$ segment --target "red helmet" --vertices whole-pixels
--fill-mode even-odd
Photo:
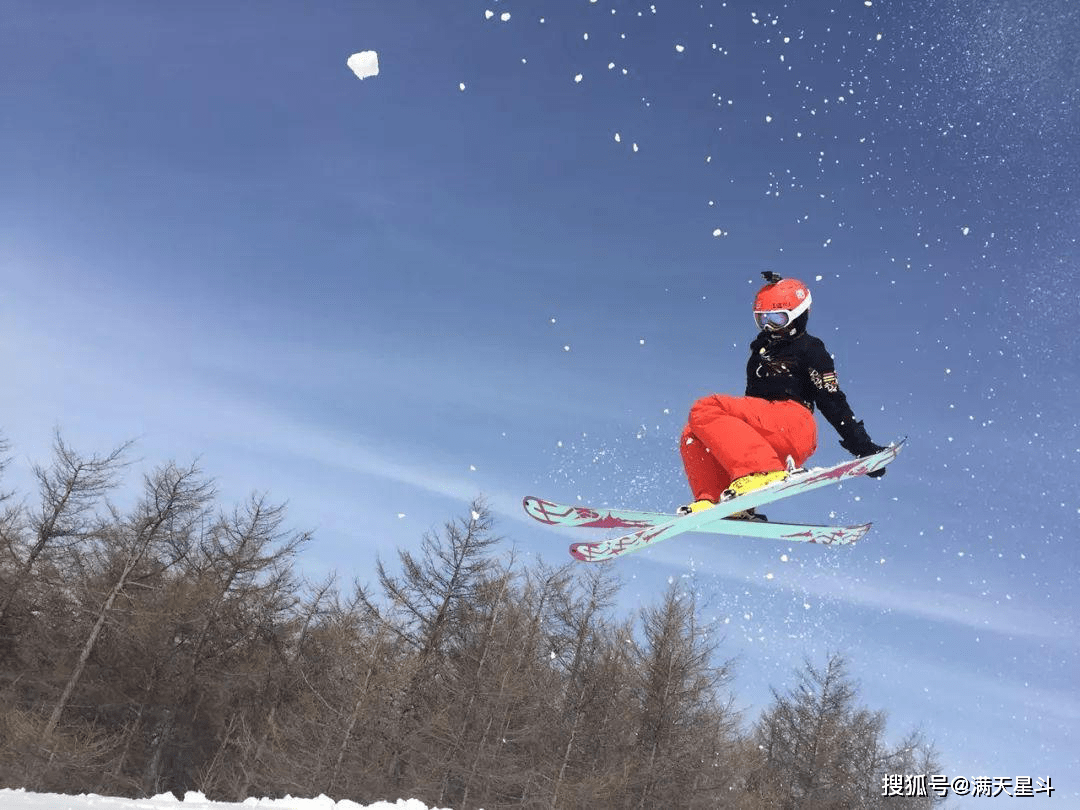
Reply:
[[[774,331],[786,328],[797,318],[811,307],[811,295],[809,289],[801,282],[795,279],[784,279],[770,282],[757,293],[754,302],[754,319],[760,329]]]

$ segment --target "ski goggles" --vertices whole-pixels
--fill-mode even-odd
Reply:
[[[773,330],[782,328],[788,325],[790,321],[790,313],[784,309],[779,311],[759,311],[754,313],[755,320],[761,330],[768,329]]]

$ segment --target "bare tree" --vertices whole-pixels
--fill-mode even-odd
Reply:
[[[165,542],[182,543],[200,517],[211,494],[210,485],[199,478],[196,467],[182,469],[170,463],[146,478],[143,498],[131,518],[113,527],[101,527],[109,536],[105,538],[116,549],[119,568],[115,581],[100,607],[94,624],[83,644],[60,696],[43,730],[42,741],[46,746],[80,679],[115,601],[127,586],[134,570],[146,557],[154,544]]]
[[[481,695],[489,681],[489,672],[499,668],[495,659],[503,650],[497,649],[501,640],[496,637],[512,578],[510,571],[504,571],[476,590],[476,595],[465,608],[469,616],[462,616],[458,624],[460,648],[452,656],[459,664],[448,672],[458,703],[457,724],[449,727],[450,737],[445,740],[442,757],[445,761],[438,804],[446,801],[451,782],[462,782],[460,802],[464,805],[468,802],[471,785],[497,712],[501,709],[501,696]],[[466,776],[461,763],[456,761],[467,744],[476,750]],[[469,739],[471,727],[484,725],[479,741]],[[505,692],[505,678],[500,693]]]
[[[132,443],[125,443],[103,456],[84,457],[66,445],[58,430],[54,437],[53,461],[49,467],[35,466],[34,471],[40,487],[41,503],[26,519],[32,536],[24,555],[13,574],[6,583],[6,592],[0,603],[0,627],[4,622],[15,599],[35,564],[48,548],[60,541],[82,541],[94,536],[94,511],[116,482],[115,477],[125,463],[124,456]],[[16,523],[16,513],[8,513],[3,521],[5,546],[14,553],[13,533]],[[6,441],[0,451],[6,452]]]
[[[11,445],[8,439],[0,432],[0,478],[2,478],[11,460],[9,454]],[[10,491],[0,491],[0,505],[11,499],[13,493]],[[7,539],[6,535],[2,534],[3,529],[0,525],[0,538],[6,543]]]
[[[578,742],[583,711],[588,693],[602,684],[590,681],[585,677],[587,661],[597,652],[598,638],[598,617],[611,607],[619,586],[610,568],[589,569],[584,576],[584,593],[579,595],[563,590],[558,611],[561,627],[552,638],[553,646],[560,649],[561,655],[553,653],[556,659],[566,662],[561,714],[567,728],[561,730],[566,740],[551,791],[550,804],[552,810],[559,806],[561,789]]]
[[[492,519],[486,506],[479,500],[471,504],[468,518],[445,524],[444,535],[426,534],[422,541],[422,556],[418,559],[408,552],[398,552],[404,575],[400,578],[390,574],[380,559],[377,567],[380,584],[390,603],[389,614],[368,599],[366,607],[374,614],[380,616],[383,626],[414,651],[400,693],[400,712],[391,735],[393,741],[387,772],[395,789],[404,787],[405,770],[408,759],[405,750],[410,737],[418,728],[417,717],[427,697],[425,693],[439,676],[440,664],[455,612],[461,604],[473,598],[476,590],[494,564],[486,552],[498,540],[491,535]]]
[[[858,808],[874,806],[881,789],[881,778],[887,767],[914,762],[920,749],[926,761],[933,760],[932,749],[924,746],[920,737],[911,737],[897,749],[889,749],[884,742],[886,721],[885,712],[868,710],[857,704],[858,688],[848,674],[846,658],[835,652],[829,655],[823,668],[807,660],[796,684],[786,695],[775,691],[773,703],[759,720],[755,735],[764,761],[749,789],[775,797],[783,808]],[[934,797],[928,797],[918,806],[931,807]]]
[[[733,745],[738,720],[721,694],[731,681],[731,663],[715,664],[714,659],[719,641],[698,625],[694,597],[675,583],[670,586],[659,606],[642,610],[644,644],[636,649],[638,690],[637,733],[634,755],[634,775],[630,785],[637,808],[666,807],[716,806],[716,794],[728,786],[723,771],[711,775],[699,767],[702,760],[711,760]]]
[[[216,679],[204,671],[231,651],[231,664],[242,669],[247,656],[265,662],[265,655],[272,655],[279,623],[296,601],[292,560],[310,536],[282,532],[284,505],[270,505],[264,496],[252,496],[245,506],[219,518],[201,538],[195,568],[199,586],[198,617],[183,642],[185,666],[179,679],[179,689],[154,730],[152,751],[143,780],[147,793],[159,791],[163,783],[163,756],[175,740],[178,717],[183,719],[188,740],[195,736],[192,721],[207,700],[225,704],[229,696],[220,693]]]
[[[277,669],[289,682],[288,688],[280,688],[274,691],[267,682],[259,701],[248,713],[248,722],[261,726],[254,745],[250,762],[246,764],[242,778],[233,793],[233,798],[239,802],[249,796],[256,770],[262,763],[268,749],[271,737],[276,731],[278,714],[300,686],[300,673],[306,651],[308,638],[314,627],[325,614],[325,603],[332,600],[335,594],[335,576],[328,576],[321,584],[315,587],[302,606],[300,626],[295,638],[289,644],[289,651],[284,653],[278,667],[268,667],[268,681]],[[265,711],[265,718],[259,718],[258,714]]]
[[[369,640],[363,677],[356,685],[355,697],[343,729],[326,792],[332,796],[335,785],[340,778],[347,750],[353,739],[355,730],[368,705],[378,674],[379,663],[386,661],[384,652],[387,641],[387,632],[384,626],[376,626]]]

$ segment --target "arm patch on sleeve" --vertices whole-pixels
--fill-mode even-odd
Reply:
[[[811,381],[816,388],[824,390],[831,393],[836,393],[839,389],[836,372],[834,371],[828,371],[823,374],[814,369],[810,369],[809,374]]]

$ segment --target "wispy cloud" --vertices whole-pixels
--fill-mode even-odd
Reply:
[[[807,596],[840,604],[852,609],[879,614],[886,613],[904,620],[952,626],[996,635],[1037,641],[1072,644],[1077,630],[1071,620],[1028,607],[992,603],[987,599],[969,596],[943,589],[929,590],[906,585],[897,588],[883,578],[858,580],[842,576],[824,576],[801,568],[786,572],[783,565],[769,567],[775,578],[767,580],[759,558],[718,550],[709,554],[710,562],[719,577],[764,590],[784,589],[794,595]],[[680,551],[662,545],[651,551],[651,560],[678,569],[685,569],[689,560],[685,548]],[[820,554],[846,553],[844,549],[815,548],[811,552]]]
[[[427,395],[478,422],[493,413],[520,413],[526,406],[544,413],[584,413],[589,407],[567,392],[541,404],[530,398],[529,391],[505,382],[520,371],[502,352],[456,347],[456,354],[473,357],[477,365],[449,369],[424,352],[381,354],[377,348],[362,345],[345,350],[332,340],[300,346],[275,336],[272,328],[242,328],[178,311],[167,302],[151,302],[125,291],[87,291],[85,295],[50,300],[34,280],[48,277],[47,268],[8,259],[4,264],[18,280],[12,295],[24,303],[0,324],[0,357],[21,395],[6,408],[5,429],[23,429],[43,436],[11,436],[18,446],[39,453],[52,425],[77,431],[83,444],[112,443],[132,435],[148,435],[184,454],[213,453],[215,446],[246,446],[392,482],[453,499],[469,500],[482,490],[495,512],[521,520],[520,494],[505,491],[463,468],[459,475],[445,458],[446,448],[409,448],[393,438],[407,435],[407,420],[392,403],[416,409]],[[358,425],[337,427],[317,411],[319,402],[354,402]],[[198,446],[184,446],[188,437],[197,437]]]
[[[837,593],[835,581],[810,579],[805,585],[806,590],[821,598],[833,598],[859,608],[892,614],[914,620],[923,620],[1006,636],[1057,641],[1075,638],[1073,622],[1030,608],[993,603],[987,599],[958,594],[954,591],[921,589],[906,585],[902,588],[895,588],[879,581],[846,582]]]
[[[301,422],[266,411],[252,410],[249,402],[237,406],[236,418],[246,421],[245,430],[256,436],[276,435],[275,450],[306,461],[337,468],[347,472],[371,476],[448,498],[467,501],[482,493],[492,510],[501,515],[524,520],[520,507],[520,495],[481,485],[464,470],[460,475],[438,471],[430,459],[411,458],[401,448],[379,447],[358,441],[355,437]]]

